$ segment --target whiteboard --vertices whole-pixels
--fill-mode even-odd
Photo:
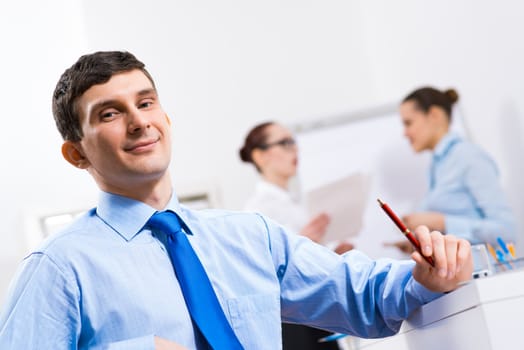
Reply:
[[[411,148],[408,141],[403,135],[403,126],[397,110],[398,105],[387,105],[359,113],[323,119],[293,126],[299,150],[298,180],[299,190],[302,195],[318,187],[354,173],[362,173],[370,176],[371,182],[368,197],[365,206],[362,229],[358,235],[351,239],[358,249],[375,258],[381,257],[408,258],[395,248],[384,247],[383,243],[404,239],[402,235],[380,208],[376,199],[383,199],[399,216],[413,211],[421,201],[427,189],[427,182],[431,153],[425,152],[417,154]],[[454,108],[452,129],[465,137],[467,136],[466,129],[458,108]]]

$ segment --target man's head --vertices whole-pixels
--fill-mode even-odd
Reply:
[[[52,106],[53,115],[58,129],[63,139],[66,140],[76,142],[81,140],[83,136],[77,104],[79,97],[93,85],[101,84],[107,82],[113,75],[137,69],[142,71],[155,87],[154,82],[151,76],[145,68],[145,65],[129,52],[111,51],[104,52],[97,52],[80,57],[77,62],[65,71],[60,78],[53,93]]]
[[[151,193],[156,189],[169,194],[171,188],[168,170],[171,152],[170,121],[162,107],[153,81],[141,62],[127,52],[98,52],[90,55],[83,56],[61,76],[53,97],[53,111],[57,125],[63,137],[62,154],[67,161],[77,168],[88,170],[102,190],[140,200],[147,201]]]

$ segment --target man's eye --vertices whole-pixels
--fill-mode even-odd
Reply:
[[[117,113],[116,111],[106,111],[102,113],[101,112],[100,116],[102,120],[106,120],[114,118]]]
[[[146,99],[148,100],[144,100],[139,103],[139,108],[148,108],[152,106],[153,105],[153,101],[150,99]]]

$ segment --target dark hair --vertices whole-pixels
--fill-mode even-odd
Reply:
[[[258,166],[254,162],[252,158],[252,153],[254,149],[259,148],[267,142],[268,135],[266,131],[267,127],[276,124],[272,121],[268,121],[257,125],[250,130],[245,139],[244,144],[239,151],[240,159],[244,162],[253,163],[258,170]]]
[[[154,81],[145,68],[145,65],[132,54],[128,52],[114,51],[104,51],[81,56],[74,64],[63,73],[58,82],[54,91],[52,99],[52,110],[57,128],[64,140],[76,142],[81,140],[83,136],[76,104],[79,97],[94,85],[102,84],[110,80],[113,75],[137,69],[142,71],[155,87]]]
[[[416,103],[416,108],[426,113],[429,111],[430,107],[435,106],[441,107],[446,113],[449,120],[451,120],[452,114],[452,107],[455,102],[457,102],[459,97],[457,92],[453,89],[450,89],[443,91],[438,90],[432,87],[422,87],[412,92],[407,96],[406,96],[402,102],[412,101]]]

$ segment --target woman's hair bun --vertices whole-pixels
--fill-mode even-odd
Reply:
[[[453,104],[457,102],[459,98],[459,96],[456,90],[451,88],[452,89],[447,89],[444,93],[449,99],[451,102]]]
[[[252,162],[251,154],[250,150],[248,150],[246,146],[243,146],[239,151],[239,155],[241,160],[244,162]]]

